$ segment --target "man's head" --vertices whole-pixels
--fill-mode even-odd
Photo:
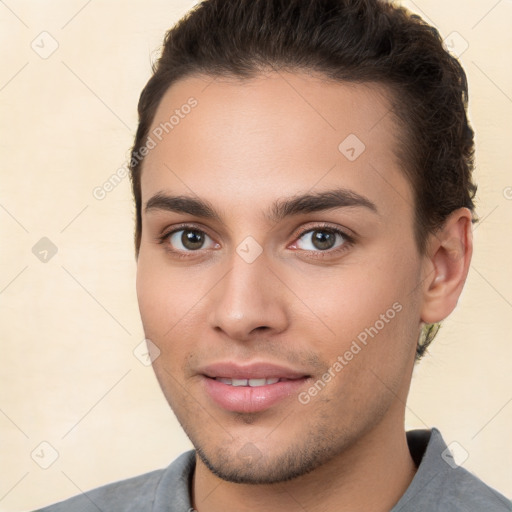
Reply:
[[[436,31],[388,3],[371,1],[309,1],[211,0],[203,3],[168,33],[161,58],[139,101],[140,123],[132,155],[132,178],[137,210],[138,297],[146,336],[161,352],[153,364],[162,389],[206,466],[227,480],[253,483],[282,481],[314,469],[342,452],[348,453],[363,437],[401,423],[421,326],[439,322],[453,310],[466,278],[471,252],[470,223],[475,188],[471,181],[473,134],[466,121],[466,79],[460,65],[444,51]]]
[[[473,133],[466,118],[467,96],[466,76],[460,64],[443,49],[441,39],[436,30],[405,10],[384,2],[372,0],[272,1],[235,1],[214,0],[202,3],[167,34],[161,57],[150,80],[141,94],[139,105],[139,124],[130,165],[136,208],[135,247],[138,255],[142,227],[140,178],[151,125],[163,96],[171,85],[188,76],[202,74],[211,77],[231,77],[247,80],[265,70],[293,70],[318,73],[325,78],[354,84],[375,83],[386,86],[390,101],[390,111],[385,114],[395,118],[397,132],[396,150],[402,170],[409,180],[413,189],[416,240],[419,252],[424,253],[427,235],[436,231],[452,211],[463,206],[474,210],[473,198],[476,190],[471,178],[473,166]],[[433,327],[428,335],[428,328],[418,345],[418,357],[422,356],[437,330]]]

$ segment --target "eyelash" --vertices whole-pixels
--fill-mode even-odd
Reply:
[[[355,241],[354,237],[339,229],[327,224],[321,224],[303,229],[293,235],[293,240],[299,240],[307,234],[316,231],[327,231],[333,233],[342,237],[344,241],[340,246],[333,249],[310,251],[298,249],[297,251],[309,253],[309,257],[318,258],[325,258],[324,254],[330,256],[347,250],[354,245]],[[202,251],[201,250],[193,251],[186,251],[184,252],[172,249],[169,244],[166,244],[170,236],[180,231],[197,231],[213,239],[205,230],[197,226],[190,224],[183,224],[172,229],[157,237],[157,242],[165,246],[165,250],[170,253],[175,257],[180,258],[189,258],[191,254]]]

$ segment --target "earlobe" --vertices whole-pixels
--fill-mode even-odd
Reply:
[[[428,243],[428,252],[425,258],[425,266],[427,274],[425,278],[423,292],[423,304],[421,314],[421,321],[429,324],[439,322],[446,318],[455,308],[467,277],[472,255],[472,218],[470,210],[466,208],[459,208],[450,214],[441,228],[435,233],[430,235]]]

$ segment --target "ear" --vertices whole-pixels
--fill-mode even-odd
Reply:
[[[441,229],[430,235],[427,244],[427,252],[424,263],[423,302],[421,312],[421,321],[427,323],[436,323],[442,321],[454,310],[466,280],[469,269],[473,249],[472,238],[472,216],[470,210],[466,208],[459,208],[450,214]]]

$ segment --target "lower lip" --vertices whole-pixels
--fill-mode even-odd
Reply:
[[[203,381],[205,386],[206,392],[215,403],[226,410],[234,412],[252,413],[262,411],[291,396],[296,395],[307,380],[305,377],[298,379],[281,381],[273,384],[255,387],[245,386],[233,386],[223,383],[212,378],[204,377]]]

